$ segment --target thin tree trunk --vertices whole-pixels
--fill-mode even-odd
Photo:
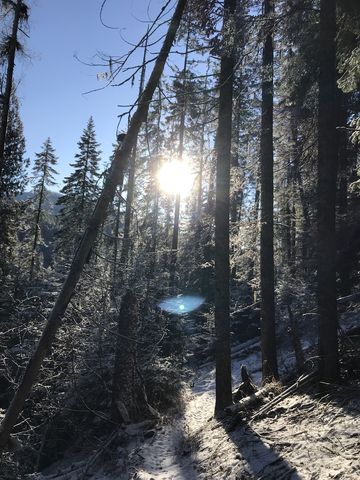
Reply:
[[[126,265],[130,248],[130,234],[133,211],[133,206],[135,183],[136,160],[137,152],[137,138],[136,138],[129,164],[129,171],[127,189],[126,204],[124,222],[123,242],[122,246],[120,262],[124,270]],[[144,87],[146,66],[147,44],[147,39],[144,46],[143,64],[141,72],[139,88],[139,99],[141,95]]]
[[[122,185],[120,185],[118,189],[118,199],[116,207],[116,218],[114,234],[114,241],[113,260],[112,283],[112,291],[114,295],[116,291],[117,278],[118,256],[119,239],[120,227],[120,213],[122,198]]]
[[[180,217],[181,196],[179,192],[177,192],[175,200],[174,221],[171,252],[170,275],[170,290],[174,293],[176,293],[176,268],[178,252],[179,227]],[[185,52],[184,63],[182,72],[183,78],[182,93],[183,97],[182,102],[182,109],[180,118],[179,135],[179,161],[181,162],[183,157],[184,143],[185,125],[187,102],[187,94],[186,90],[187,86],[186,78],[187,70],[188,56],[190,32],[190,28],[188,24],[188,29]]]
[[[0,140],[0,178],[2,177],[5,164],[4,154],[6,137],[12,89],[13,81],[13,76],[17,43],[17,36],[21,12],[22,0],[18,0],[15,7],[11,39],[9,47],[6,78],[5,90],[3,99],[3,103],[1,119]]]
[[[156,179],[156,175],[158,171],[160,164],[160,127],[161,123],[162,103],[161,92],[159,88],[159,96],[158,100],[159,104],[159,110],[157,122],[157,129],[156,152],[156,161],[154,162],[152,175],[153,179],[153,183],[154,195],[152,219],[151,236],[152,238],[150,250],[151,255],[150,260],[150,265],[148,279],[148,292],[150,288],[150,282],[154,276],[156,264],[157,238],[158,232],[159,201],[159,190]]]
[[[176,7],[160,52],[155,63],[154,68],[139,102],[139,106],[131,119],[127,135],[121,147],[117,150],[109,173],[105,181],[104,187],[71,265],[69,273],[51,313],[37,346],[27,366],[23,377],[0,426],[0,447],[5,446],[8,440],[11,431],[30,391],[37,378],[42,362],[54,340],[63,316],[80,277],[87,257],[96,238],[99,227],[106,216],[109,203],[113,201],[116,188],[120,181],[141,125],[145,121],[151,99],[158,84],[175,37],[187,2],[186,0],[179,0]]]
[[[266,33],[263,50],[262,108],[261,123],[260,165],[261,171],[261,218],[260,241],[260,279],[261,301],[261,341],[263,382],[268,381],[278,376],[276,350],[275,315],[274,284],[274,257],[273,234],[273,32],[273,19],[274,7],[273,0],[264,0],[264,9]]]
[[[32,281],[33,277],[35,262],[36,251],[38,242],[39,231],[40,227],[40,219],[41,217],[43,200],[45,187],[44,182],[45,184],[46,170],[46,166],[44,169],[43,176],[40,193],[38,206],[35,225],[34,239],[31,257],[31,262],[30,271],[29,278],[30,276],[30,281]]]
[[[290,304],[288,302],[287,307],[289,319],[289,323],[290,335],[295,355],[296,368],[298,373],[302,373],[304,368],[304,363],[305,363],[300,336],[298,323],[296,318],[293,313]]]
[[[216,201],[215,216],[215,330],[216,398],[215,411],[219,411],[232,404],[231,366],[230,349],[230,297],[229,286],[230,278],[229,247],[230,181],[232,123],[233,78],[235,58],[234,43],[230,36],[225,34],[223,41],[223,50],[221,58],[219,84],[220,88],[219,99],[219,109],[217,139]],[[224,0],[224,9],[223,32],[230,32],[235,20],[236,0]]]
[[[336,83],[336,52],[335,48],[336,28],[336,0],[320,0],[320,45],[319,108],[319,141],[318,164],[318,205],[317,278],[318,282],[317,293],[319,320],[319,343],[320,371],[321,379],[326,382],[332,382],[338,380],[339,374],[337,304],[336,299],[336,237],[335,225],[336,195],[338,153],[338,142],[336,124],[338,109],[338,93]]]
[[[202,213],[203,193],[202,188],[203,190],[203,181],[204,159],[204,145],[205,141],[204,136],[204,125],[203,123],[200,144],[200,150],[199,154],[200,160],[199,165],[198,188],[197,196],[196,211],[196,217],[198,224],[201,222]]]

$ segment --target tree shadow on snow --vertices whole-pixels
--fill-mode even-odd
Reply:
[[[303,480],[294,467],[289,463],[277,452],[257,433],[247,423],[242,423],[233,431],[229,431],[228,419],[225,417],[222,422],[225,430],[229,438],[239,451],[239,471],[236,478],[243,479],[291,480]]]

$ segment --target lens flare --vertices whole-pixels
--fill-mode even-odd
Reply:
[[[186,314],[195,310],[203,304],[205,300],[203,297],[196,295],[179,295],[174,297],[170,297],[162,300],[158,305],[161,309],[169,313],[179,315]]]

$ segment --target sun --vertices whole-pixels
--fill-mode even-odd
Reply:
[[[173,160],[165,163],[163,165],[159,171],[157,177],[161,190],[168,194],[173,195],[179,194],[183,197],[189,195],[193,186],[194,180],[194,175],[188,161],[184,160]]]

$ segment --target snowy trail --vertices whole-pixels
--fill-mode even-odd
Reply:
[[[252,423],[240,422],[234,430],[229,432],[227,426],[213,417],[215,400],[215,373],[213,363],[209,362],[198,369],[192,388],[187,387],[184,396],[184,412],[176,416],[168,423],[157,425],[153,423],[129,425],[124,431],[129,435],[128,442],[112,449],[112,461],[99,459],[85,477],[82,473],[90,457],[72,458],[53,466],[47,474],[30,475],[31,480],[128,480],[320,480],[334,479],[358,480],[360,468],[360,397],[357,390],[335,390],[326,395],[314,391],[298,392],[278,404],[267,416]],[[233,352],[233,386],[239,383],[240,364],[245,363],[256,384],[260,382],[260,351],[258,342],[254,341],[236,347]],[[282,349],[282,367],[286,369],[293,361],[293,356],[288,350]]]
[[[327,395],[324,403],[318,395],[310,393],[297,393],[276,406],[274,412],[250,425],[245,422],[238,425],[234,432],[227,432],[222,423],[213,418],[215,398],[214,391],[214,368],[208,365],[199,370],[192,389],[186,393],[184,414],[177,417],[172,424],[166,425],[152,439],[145,442],[139,450],[141,460],[138,464],[137,471],[128,479],[149,480],[312,480],[340,479],[358,480],[360,468],[360,399],[354,392],[341,396],[341,392],[334,391],[333,395]],[[260,382],[260,353],[258,348],[242,346],[233,362],[233,372],[237,378],[242,363],[246,364],[255,381]],[[282,357],[294,362],[286,351]],[[234,386],[240,380],[234,377]]]
[[[197,443],[205,430],[209,429],[209,423],[213,417],[215,401],[215,372],[213,364],[207,364],[200,368],[194,380],[192,389],[188,388],[185,394],[185,410],[183,414],[176,417],[171,424],[162,426],[161,430],[156,432],[153,438],[146,441],[137,452],[137,458],[140,459],[131,478],[135,480],[199,480],[202,469],[201,465],[224,438],[224,429],[218,429],[211,430],[211,439],[207,439],[206,445],[201,447]],[[255,371],[259,364],[259,351],[247,353],[246,345],[242,345],[243,355],[233,361],[233,381],[236,386],[239,381],[240,364],[245,361],[251,372]],[[254,374],[255,379],[260,376]]]
[[[214,397],[212,393],[193,394],[189,390],[186,394],[186,409],[183,415],[179,415],[169,424],[164,425],[155,434],[153,438],[146,440],[137,453],[137,458],[140,459],[132,478],[140,480],[197,480],[199,477],[195,467],[196,463],[195,454],[192,444],[192,440],[201,430],[213,413]]]

